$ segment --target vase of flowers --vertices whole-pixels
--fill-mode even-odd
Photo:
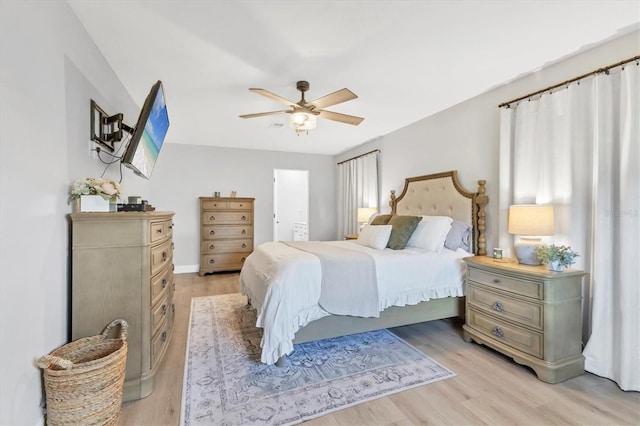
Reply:
[[[68,200],[68,204],[74,203],[74,211],[89,212],[110,211],[110,204],[115,204],[122,193],[120,186],[117,182],[105,179],[87,178],[82,179],[78,179],[71,184]]]
[[[557,272],[561,272],[565,268],[575,263],[575,258],[579,256],[578,253],[573,251],[570,246],[559,245],[559,246],[553,245],[545,245],[539,246],[536,250],[536,255],[542,264],[549,264],[549,270]]]

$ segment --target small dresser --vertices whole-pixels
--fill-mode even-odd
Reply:
[[[534,370],[540,380],[550,383],[557,383],[585,373],[581,339],[582,323],[581,316],[583,271],[568,269],[563,272],[551,272],[546,265],[532,266],[518,264],[515,259],[503,259],[499,261],[485,256],[464,258],[467,265],[466,288],[466,322],[463,328],[466,342],[475,341],[488,346],[514,359],[517,363],[528,366]]]
[[[72,236],[71,336],[72,340],[100,334],[105,326],[115,319],[125,319],[128,324],[128,348],[123,396],[123,401],[130,401],[146,397],[153,391],[154,377],[169,344],[173,329],[174,308],[173,297],[175,288],[173,272],[173,212],[110,212],[106,213],[71,213]]]
[[[247,256],[253,251],[254,221],[254,198],[216,197],[200,197],[200,215],[201,227],[199,275],[202,276],[207,273],[222,271],[235,271],[241,269]]]

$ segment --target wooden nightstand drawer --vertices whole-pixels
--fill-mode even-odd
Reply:
[[[538,281],[532,281],[519,279],[497,273],[492,273],[474,268],[468,268],[468,279],[472,281],[505,291],[511,292],[520,295],[540,300],[544,299],[544,295],[542,283]]]
[[[201,204],[201,209],[204,210],[223,210],[228,209],[228,204],[226,201],[214,200],[203,200]]]
[[[470,308],[467,320],[467,325],[489,336],[494,340],[501,342],[519,350],[539,358],[543,358],[543,335],[539,333],[506,322],[488,315],[485,315]]]
[[[201,267],[217,270],[223,270],[226,268],[235,268],[240,269],[249,253],[220,253],[222,254],[202,255],[201,258]]]
[[[467,303],[475,308],[512,321],[524,326],[531,327],[539,330],[543,330],[543,305],[516,299],[506,295],[490,291],[469,283],[467,290],[466,298]]]
[[[218,211],[208,211],[202,213],[202,224],[206,225],[221,224],[237,225],[244,224],[252,224],[252,216],[246,212]]]
[[[167,288],[172,285],[173,281],[173,272],[171,268],[167,267],[166,269],[152,278],[151,283],[151,305],[154,305],[165,293]]]
[[[171,263],[172,259],[172,241],[169,240],[164,243],[158,245],[151,248],[151,275],[158,273],[163,266]]]
[[[253,210],[253,202],[249,201],[230,201],[228,205],[229,205],[229,209],[234,210]]]

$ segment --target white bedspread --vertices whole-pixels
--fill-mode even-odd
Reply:
[[[260,245],[246,260],[240,275],[240,291],[248,297],[258,313],[257,326],[264,329],[261,362],[268,364],[275,363],[280,356],[288,354],[292,351],[295,333],[309,322],[328,315],[318,304],[320,296],[322,274],[320,260],[313,254],[299,250],[278,242],[268,242]],[[332,241],[325,244],[366,252],[375,258],[380,310],[393,306],[410,305],[437,298],[463,296],[464,263],[461,258],[471,255],[460,249],[456,252],[445,249],[437,253],[408,248],[398,251],[387,249],[380,251],[346,241]]]

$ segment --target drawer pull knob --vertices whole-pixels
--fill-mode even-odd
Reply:
[[[241,260],[242,263],[246,262],[245,261],[245,257],[242,257]]]
[[[165,288],[167,284],[167,280],[165,279],[163,279],[162,282],[162,286],[163,290]]]
[[[166,261],[167,257],[167,253],[163,251],[162,254],[162,260],[165,261]]]
[[[215,262],[215,260],[214,259],[210,259],[209,262],[209,264],[214,264]]]
[[[242,248],[246,248],[246,244],[244,242],[241,246]]]
[[[247,220],[246,216],[244,215],[240,218],[243,220]]]
[[[210,233],[210,235],[215,235],[215,231],[213,230],[211,230]]]
[[[164,343],[167,339],[167,335],[166,331],[163,331],[161,335],[161,341]]]
[[[167,311],[167,307],[166,304],[163,304],[162,307],[162,315],[166,315]]]
[[[215,220],[215,216],[210,216],[210,220],[213,221]]]
[[[212,250],[215,249],[215,245],[211,244],[213,245],[210,245],[210,249]]]
[[[500,279],[496,278],[494,278],[493,281],[493,283],[498,284],[500,283]]]
[[[502,330],[499,326],[495,326],[493,329],[493,335],[494,335],[499,338],[503,338],[504,336],[504,334]]]
[[[504,310],[504,306],[498,301],[496,301],[492,306],[493,309],[498,312],[503,312]]]
[[[243,229],[241,233],[242,234],[244,234],[242,235],[246,234],[246,230]]]

